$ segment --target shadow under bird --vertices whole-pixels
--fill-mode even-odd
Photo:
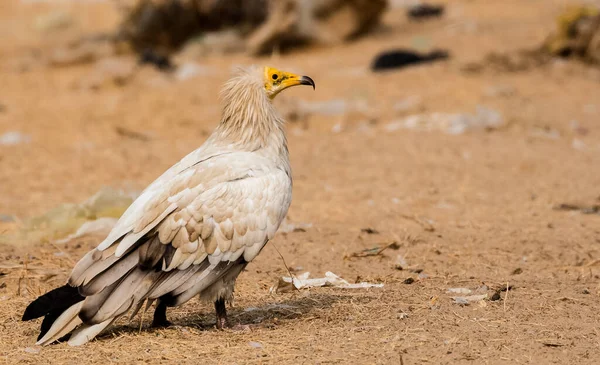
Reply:
[[[195,296],[214,302],[218,329],[228,325],[225,303],[231,299],[236,278],[249,262],[253,260],[274,235],[287,212],[292,199],[292,178],[283,120],[272,104],[273,98],[284,89],[297,85],[315,86],[313,79],[268,67],[239,69],[237,74],[225,84],[222,94],[223,105],[221,121],[213,133],[202,146],[189,154],[150,184],[126,211],[104,241],[84,256],[75,266],[66,284],[39,297],[27,307],[22,319],[27,321],[44,316],[37,344],[47,345],[59,340],[68,340],[69,345],[81,345],[92,339],[119,317],[129,313],[131,319],[145,303],[157,302],[152,326],[168,326],[165,309],[183,304]]]

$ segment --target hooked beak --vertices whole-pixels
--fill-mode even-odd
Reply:
[[[281,90],[285,89],[292,86],[303,85],[309,85],[313,87],[314,90],[315,88],[315,84],[311,77],[305,76],[299,76],[294,74],[288,73],[284,73],[282,82],[281,83]]]
[[[315,84],[311,77],[305,76],[301,76],[300,79],[300,84],[303,85],[310,85],[314,88],[312,89],[315,90]]]

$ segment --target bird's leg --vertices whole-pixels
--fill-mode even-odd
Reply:
[[[171,325],[171,322],[168,321],[166,315],[167,307],[167,303],[166,301],[159,298],[157,302],[156,308],[154,314],[152,325],[152,327],[167,327]]]
[[[227,317],[226,309],[225,300],[221,298],[220,298],[215,301],[216,321],[216,325],[217,329],[223,329],[230,326]]]

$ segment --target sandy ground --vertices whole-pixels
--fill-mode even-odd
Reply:
[[[466,63],[481,61],[490,51],[510,53],[537,46],[554,26],[554,17],[571,1],[451,1],[446,18],[418,24],[408,22],[400,8],[386,13],[384,29],[366,39],[334,48],[311,48],[276,57],[214,56],[178,62],[197,62],[208,70],[205,74],[181,81],[145,66],[121,86],[105,83],[91,90],[87,83],[98,67],[95,63],[60,68],[44,66],[35,58],[72,38],[114,28],[118,16],[110,2],[34,2],[10,0],[0,4],[0,134],[17,130],[31,137],[30,142],[0,147],[0,213],[21,220],[43,213],[60,204],[81,202],[105,186],[139,191],[172,164],[202,143],[219,119],[218,90],[236,64],[268,64],[309,75],[316,81],[317,89],[295,88],[276,101],[284,112],[295,102],[346,100],[347,112],[334,115],[313,114],[287,125],[294,177],[294,199],[287,221],[306,228],[278,235],[240,277],[231,316],[234,323],[252,324],[250,331],[215,330],[212,306],[194,300],[168,313],[175,327],[150,331],[148,318],[124,322],[93,342],[76,349],[63,344],[42,348],[34,346],[39,322],[19,322],[23,309],[35,296],[64,283],[72,264],[98,241],[85,240],[63,245],[35,242],[0,245],[0,361],[11,364],[134,363],[230,363],[463,364],[576,364],[596,363],[600,352],[599,316],[600,215],[553,209],[561,203],[597,205],[600,194],[600,70],[573,62],[556,61],[520,72],[464,71]],[[468,131],[461,135],[406,129],[389,130],[388,123],[416,113],[474,113],[478,105],[500,112],[505,124],[494,131]],[[450,50],[451,60],[383,74],[372,74],[367,67],[381,49],[422,45]],[[384,283],[384,288],[358,289],[321,288],[272,294],[269,290],[287,272],[274,246],[278,248],[290,268],[319,277],[329,270],[348,280]],[[34,27],[36,17],[62,8],[75,20],[67,30],[44,34]],[[455,304],[448,288],[468,288],[488,298],[468,305]],[[348,258],[352,253],[394,242],[400,246],[373,257]],[[119,128],[144,134],[142,140],[118,133]],[[396,269],[399,254],[410,268]],[[16,224],[4,222],[0,229],[9,230]]]

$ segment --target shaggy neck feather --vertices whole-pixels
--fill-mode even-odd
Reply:
[[[284,131],[283,120],[275,109],[265,91],[260,78],[254,73],[245,73],[227,82],[223,90],[222,97],[224,106],[220,123],[215,131],[215,137],[222,142],[233,145],[241,149],[253,151],[273,148],[287,156],[287,143]]]

